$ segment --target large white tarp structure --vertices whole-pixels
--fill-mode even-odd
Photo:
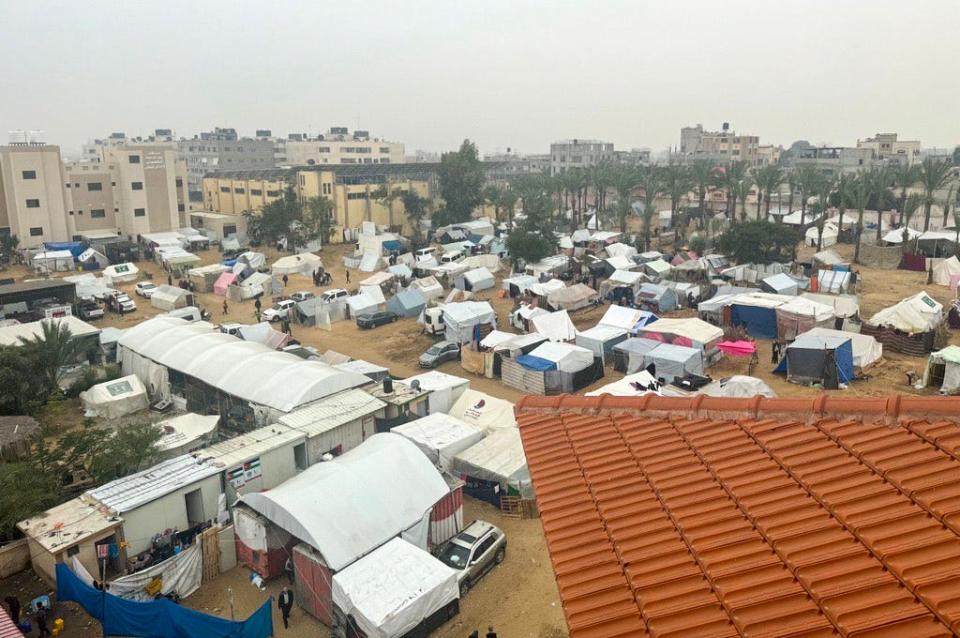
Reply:
[[[514,403],[474,390],[466,388],[449,409],[449,414],[484,431],[491,432],[498,429],[509,428],[516,428],[517,424],[514,411]]]
[[[709,396],[739,398],[747,398],[757,396],[773,398],[777,396],[773,389],[761,379],[744,375],[736,375],[714,381],[701,388],[700,393]]]
[[[516,427],[497,429],[480,441],[469,448],[458,453],[454,458],[452,466],[454,475],[465,475],[487,481],[501,483],[513,488],[524,498],[533,498],[533,488],[519,432]]]
[[[889,327],[909,333],[924,333],[935,329],[943,321],[943,310],[942,305],[930,297],[924,290],[876,313],[869,321],[870,325]]]
[[[644,327],[638,332],[642,336],[650,336],[655,334],[666,335],[673,335],[673,343],[677,342],[676,338],[680,336],[682,345],[696,345],[703,349],[723,338],[723,329],[696,318],[662,318]]]
[[[853,295],[843,295],[823,294],[804,292],[799,297],[833,307],[835,316],[842,318],[849,318],[857,316],[859,312],[859,302],[857,297]]]
[[[446,340],[458,343],[469,343],[473,338],[474,326],[481,325],[487,325],[492,328],[496,328],[496,315],[494,310],[488,302],[465,301],[457,303],[449,303],[442,306]]]
[[[390,433],[374,434],[357,447],[330,461],[314,464],[296,476],[266,492],[246,494],[240,499],[249,507],[289,533],[307,543],[319,552],[330,569],[337,572],[401,533],[426,540],[426,532],[420,527],[429,525],[429,514],[433,506],[450,491],[447,483],[422,452],[409,439]]]
[[[351,617],[367,638],[402,638],[433,614],[457,599],[459,595],[457,573],[433,556],[400,538],[392,540],[332,577],[332,600],[345,616]]]
[[[493,288],[495,284],[495,279],[493,274],[485,267],[479,267],[468,271],[463,274],[464,288],[471,291],[476,292],[488,289]]]
[[[409,387],[413,382],[417,382],[422,390],[429,392],[428,399],[428,405],[430,413],[448,413],[451,407],[468,387],[469,381],[461,377],[434,370],[412,376],[401,381]]]
[[[578,372],[592,365],[594,356],[590,350],[568,343],[561,343],[545,342],[530,352],[530,356],[537,357],[554,363],[560,372]]]
[[[187,307],[191,294],[189,291],[178,287],[165,284],[161,284],[155,288],[151,295],[150,300],[152,306],[161,310],[168,311],[180,308]]]
[[[398,434],[412,441],[430,460],[434,465],[445,472],[450,473],[453,458],[456,454],[472,446],[485,436],[482,430],[451,415],[442,413],[432,413],[423,417],[392,428],[391,432]]]
[[[576,329],[566,310],[562,310],[551,313],[537,314],[532,315],[531,321],[534,327],[534,331],[546,337],[551,341],[556,342],[562,342],[571,341],[576,338]]]
[[[145,386],[135,375],[129,375],[117,379],[97,384],[85,391],[80,393],[80,398],[84,406],[85,416],[114,419],[146,409],[149,405],[149,400]]]
[[[410,287],[419,289],[427,300],[434,299],[441,299],[444,295],[444,290],[441,284],[433,276],[429,276],[417,279],[411,282]]]
[[[309,276],[316,270],[322,266],[322,261],[320,257],[311,253],[299,253],[299,254],[282,257],[275,261],[272,266],[272,273],[277,276],[298,274]]]
[[[943,260],[933,267],[933,283],[940,285],[955,287],[955,283],[960,276],[960,261],[956,256],[952,256]]]
[[[809,335],[819,337],[830,337],[850,339],[852,347],[853,363],[855,367],[863,369],[881,359],[883,351],[882,345],[873,336],[824,328],[814,328],[798,336]]]

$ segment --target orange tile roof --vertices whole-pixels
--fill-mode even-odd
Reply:
[[[571,638],[774,636],[928,637],[960,634],[960,398],[930,397],[774,399],[648,397],[523,397],[515,408]]]

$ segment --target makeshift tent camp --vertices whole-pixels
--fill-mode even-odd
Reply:
[[[635,299],[635,303],[653,312],[660,313],[670,312],[679,306],[679,302],[677,293],[674,289],[649,283],[642,283],[636,295]]]
[[[414,444],[399,435],[384,432],[368,438],[359,446],[328,462],[314,464],[293,478],[265,492],[254,492],[243,495],[240,501],[281,528],[319,551],[330,570],[339,571],[401,533],[413,539],[423,539],[417,546],[426,547],[430,509],[449,492],[449,487],[436,469]]]
[[[368,638],[402,638],[408,636],[425,636],[457,611],[459,594],[457,572],[430,554],[400,538],[395,538],[332,576],[332,598],[337,611],[338,625],[344,628],[344,635],[362,635]]]
[[[213,288],[214,294],[221,296],[226,296],[228,287],[236,284],[238,279],[237,275],[229,271],[221,273],[215,282]]]
[[[449,414],[486,432],[507,428],[516,428],[516,422],[513,403],[469,388],[464,390],[460,396],[450,408]]]
[[[280,258],[274,262],[271,268],[272,274],[278,276],[298,274],[308,276],[312,275],[313,272],[322,267],[322,261],[320,257],[311,253],[301,253]]]
[[[442,306],[446,340],[458,343],[468,343],[481,336],[482,327],[488,327],[492,329],[496,327],[496,315],[491,305],[487,302],[466,301],[457,303],[449,303]]]
[[[902,300],[895,305],[877,312],[869,321],[862,325],[861,332],[875,337],[887,347],[899,352],[920,356],[933,350],[935,330],[943,320],[943,307],[924,291]]]
[[[448,414],[440,413],[432,413],[423,417],[392,428],[391,432],[398,434],[412,441],[430,460],[435,466],[445,472],[450,472],[453,458],[456,454],[472,446],[484,437],[484,432],[476,427]]]
[[[817,272],[817,282],[818,290],[824,293],[831,294],[838,294],[848,292],[851,285],[852,277],[852,273],[848,271],[834,270],[821,270]]]
[[[566,310],[562,310],[551,313],[538,313],[532,314],[531,320],[535,332],[543,335],[553,342],[562,342],[571,341],[576,338],[576,329]]]
[[[631,271],[639,268],[639,266],[628,257],[624,255],[614,255],[604,260],[609,266],[609,272],[613,272],[617,270],[626,270]]]
[[[805,336],[847,338],[851,340],[853,363],[854,367],[863,370],[882,358],[883,347],[873,336],[824,328],[814,328],[798,336]]]
[[[411,282],[409,287],[419,289],[427,300],[436,299],[441,299],[444,295],[444,289],[433,275],[417,279]]]
[[[723,336],[723,330],[713,325],[696,318],[662,318],[637,330],[637,335],[643,337],[683,346],[700,348],[709,357],[716,346]]]
[[[659,346],[663,342],[655,339],[639,338],[634,337],[625,340],[613,346],[612,352],[613,354],[614,370],[628,374],[640,370],[643,366],[643,356],[648,352]]]
[[[596,356],[601,358],[605,363],[611,360],[614,346],[626,340],[630,334],[625,330],[600,324],[587,330],[576,332],[575,344],[589,350]]]
[[[700,393],[708,396],[738,398],[747,398],[758,396],[773,398],[777,396],[773,389],[761,379],[744,375],[735,375],[730,377],[713,381],[700,389]]]
[[[168,311],[193,305],[193,294],[182,288],[163,284],[156,287],[151,294],[150,301],[152,306],[161,310]]]
[[[468,387],[469,381],[461,377],[436,371],[430,371],[401,380],[404,385],[411,386],[415,383],[424,391],[429,392],[428,401],[429,413],[449,413],[451,407]]]
[[[796,295],[799,291],[799,286],[798,282],[788,275],[784,273],[780,273],[764,278],[761,283],[761,289],[770,293],[784,295]]]
[[[516,359],[523,366],[532,370],[558,370],[562,372],[577,372],[588,367],[593,363],[594,357],[593,353],[585,348],[566,343],[557,343],[545,342],[526,355],[522,355]]]
[[[452,474],[465,482],[464,493],[499,506],[501,495],[518,495],[525,499],[534,498],[533,487],[518,429],[514,427],[497,429],[472,446],[456,454],[451,465]]]
[[[730,302],[730,321],[733,326],[743,326],[749,335],[756,338],[777,339],[776,308],[791,300],[790,296],[768,294],[764,293],[753,293],[738,296]]]
[[[31,260],[31,266],[35,271],[43,273],[58,272],[68,272],[74,270],[74,255],[68,250],[50,250],[36,253]]]
[[[644,271],[648,274],[654,277],[658,277],[663,276],[670,272],[672,266],[662,259],[656,259],[656,260],[645,262],[642,266]]]
[[[646,368],[652,364],[655,368],[654,376],[669,382],[677,378],[683,378],[689,374],[704,375],[704,360],[703,353],[700,349],[664,343],[643,354],[642,368]]]
[[[523,294],[534,284],[538,283],[538,279],[532,275],[521,274],[517,274],[502,280],[502,288],[507,291],[510,297],[517,297]]]
[[[139,268],[131,263],[122,263],[120,264],[114,264],[107,267],[103,270],[103,276],[108,278],[114,283],[122,283],[134,281],[139,277]]]
[[[463,273],[462,277],[457,279],[455,286],[461,289],[476,292],[488,289],[493,288],[495,284],[495,279],[493,274],[485,267],[480,267]]]
[[[634,333],[639,329],[657,320],[656,315],[647,311],[621,306],[611,305],[607,310],[598,323],[598,325],[608,326],[626,331],[630,333]]]
[[[851,339],[847,337],[803,335],[789,345],[775,372],[786,374],[789,381],[802,384],[817,383],[828,389],[836,389],[853,381],[854,377],[854,369]]]
[[[559,310],[574,311],[597,303],[599,299],[598,293],[592,288],[585,284],[580,283],[549,293],[547,297],[547,302],[550,307],[555,310]]]
[[[835,325],[835,316],[832,306],[825,305],[802,297],[795,297],[774,309],[776,317],[778,340],[783,341],[790,341],[800,334],[816,327],[831,328]]]
[[[799,297],[833,307],[835,316],[842,319],[853,318],[858,316],[859,312],[859,306],[858,297],[851,295],[832,295],[804,292]]]
[[[960,281],[960,261],[956,256],[952,256],[943,260],[932,268],[933,283],[945,286],[949,286],[954,290],[957,286],[957,282]]]
[[[404,317],[416,317],[425,309],[427,301],[426,298],[420,290],[415,288],[411,288],[404,291],[400,291],[387,302],[387,310]]]
[[[922,381],[922,387],[940,384],[940,394],[955,394],[960,393],[960,346],[952,345],[930,354]]]
[[[149,406],[149,400],[145,386],[135,375],[130,375],[95,385],[80,394],[80,398],[84,406],[85,416],[92,417],[101,417],[113,419],[145,409]]]

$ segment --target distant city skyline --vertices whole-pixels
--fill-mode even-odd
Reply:
[[[184,137],[218,126],[233,127],[247,136],[264,127],[281,136],[293,131],[319,132],[333,126],[367,129],[374,135],[406,144],[406,150],[447,151],[469,137],[485,152],[544,153],[556,139],[583,137],[613,142],[619,150],[646,146],[656,153],[679,144],[679,128],[700,123],[712,131],[727,121],[736,131],[760,137],[760,143],[788,145],[797,140],[850,146],[878,132],[894,132],[930,147],[951,148],[960,142],[960,122],[953,113],[960,89],[947,72],[960,51],[953,30],[960,21],[960,3],[938,0],[917,4],[867,0],[784,2],[763,6],[740,1],[562,3],[490,2],[453,6],[442,2],[274,3],[268,12],[255,2],[166,2],[161,5],[98,1],[72,6],[44,1],[5,4],[0,11],[0,68],[6,89],[0,103],[1,130],[38,129],[72,157],[87,140],[121,130],[134,137],[167,127]]]

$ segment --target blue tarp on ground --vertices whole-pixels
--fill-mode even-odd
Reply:
[[[50,251],[58,251],[65,250],[70,251],[75,259],[86,250],[85,246],[80,242],[44,242],[44,249]]]
[[[396,240],[387,240],[382,242],[383,249],[389,252],[398,251],[402,250],[402,245],[400,241]]]
[[[517,356],[517,363],[527,369],[537,371],[542,371],[557,370],[557,364],[549,360],[527,354]]]
[[[776,313],[774,308],[769,308],[731,304],[731,323],[735,326],[745,326],[748,334],[754,338],[777,339],[777,330]]]
[[[206,638],[266,638],[273,635],[271,600],[267,601],[245,621],[233,621],[199,612],[176,604],[166,599],[143,602],[130,601],[95,589],[82,581],[62,562],[56,565],[57,595],[58,601],[73,601],[78,603],[93,617],[102,623],[104,635],[155,638],[189,638],[202,636]]]

